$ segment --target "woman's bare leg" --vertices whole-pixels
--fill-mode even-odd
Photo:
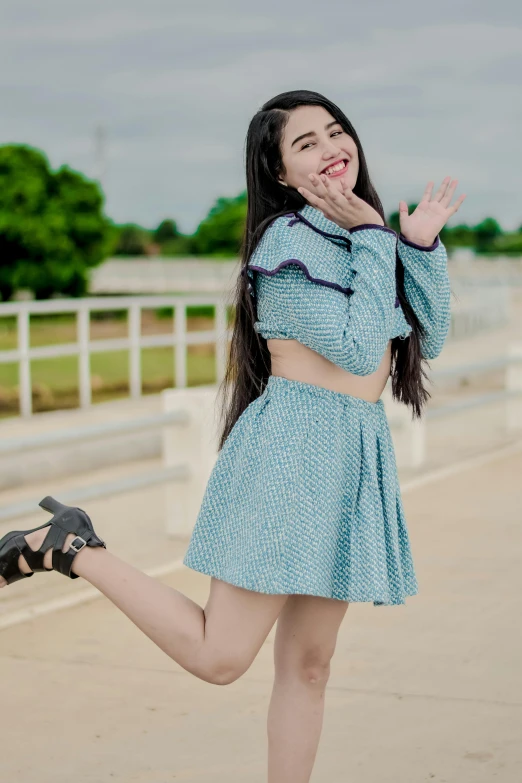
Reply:
[[[274,649],[275,673],[274,685],[268,715],[268,783],[308,783],[313,769],[322,727],[324,708],[324,694],[330,671],[330,661],[334,653],[338,630],[349,604],[341,600],[302,595],[290,595],[281,612],[277,624]]]
[[[86,546],[74,558],[72,570],[99,590],[113,603],[164,652],[185,669],[203,680],[216,684],[228,684],[237,679],[249,668],[287,600],[287,595],[267,595],[244,589],[212,578],[209,598],[204,609],[184,594],[162,583],[122,560],[104,548]],[[47,527],[25,536],[31,549],[38,549],[48,532]],[[52,548],[44,556],[44,566],[51,568]],[[24,558],[20,556],[19,565],[26,573],[31,571]],[[68,534],[62,550],[67,550],[75,535]],[[0,586],[6,586],[6,581],[0,578]]]

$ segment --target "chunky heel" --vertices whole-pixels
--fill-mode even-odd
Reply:
[[[90,518],[82,509],[63,504],[48,495],[38,505],[53,515],[51,520],[33,529],[24,531],[12,531],[0,540],[0,576],[4,578],[8,585],[24,578],[33,576],[34,572],[50,571],[54,570],[72,579],[79,577],[71,570],[75,555],[86,546],[106,548],[106,544],[95,532]],[[31,549],[24,538],[27,534],[49,526],[49,530],[38,551]],[[21,554],[32,572],[26,574],[19,569],[18,561]],[[52,568],[46,568],[43,563],[45,554],[52,547]],[[71,542],[65,553],[62,548],[68,534],[72,533],[76,536]]]
[[[54,515],[65,512],[70,507],[61,503],[55,499],[51,496],[47,496],[39,502],[39,506],[46,510]]]

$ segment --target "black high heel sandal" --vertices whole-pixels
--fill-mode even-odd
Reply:
[[[73,580],[79,576],[71,571],[73,561],[77,553],[86,546],[106,548],[106,543],[95,533],[90,517],[81,509],[63,504],[48,495],[38,505],[54,515],[51,520],[31,530],[19,531],[12,531],[0,539],[0,574],[9,585],[23,578],[30,577],[36,572],[55,570]],[[32,550],[23,536],[48,526],[49,531],[38,550]],[[52,568],[46,568],[43,563],[45,554],[49,548],[53,548],[52,557]],[[17,562],[21,554],[32,571],[28,573],[21,572]],[[74,533],[76,537],[65,552],[61,551],[66,538],[69,533]]]

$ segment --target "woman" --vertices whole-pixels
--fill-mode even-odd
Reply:
[[[219,452],[184,561],[186,565],[211,576],[210,596],[204,609],[183,594],[151,578],[108,552],[85,513],[46,497],[40,504],[55,516],[35,531],[13,532],[0,540],[0,571],[2,586],[52,568],[72,578],[82,576],[121,609],[146,635],[183,668],[209,683],[231,684],[248,669],[276,620],[274,685],[268,717],[268,780],[272,783],[302,783],[310,779],[322,725],[325,690],[339,627],[350,601],[372,601],[376,606],[400,604],[417,590],[391,440],[381,395],[390,374],[393,394],[419,417],[429,394],[424,387],[422,362],[439,354],[449,327],[449,285],[445,250],[437,234],[465,198],[449,206],[457,183],[446,178],[434,196],[430,182],[418,207],[410,216],[405,202],[400,202],[400,237],[385,225],[383,207],[371,182],[361,144],[353,126],[339,108],[318,93],[294,90],[271,99],[252,119],[247,138],[248,213],[236,294],[236,318],[223,388],[234,391],[225,410]]]

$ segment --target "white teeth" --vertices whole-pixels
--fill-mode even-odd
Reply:
[[[345,169],[345,162],[341,162],[335,166],[329,168],[325,170],[324,174],[330,174],[343,169],[344,167]]]

